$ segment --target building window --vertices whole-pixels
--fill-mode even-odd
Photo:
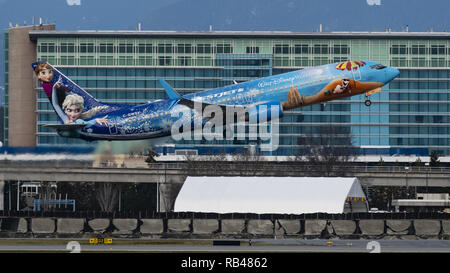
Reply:
[[[313,53],[316,54],[329,54],[329,52],[328,45],[326,44],[315,44],[313,47]]]
[[[212,66],[212,61],[210,57],[198,57],[197,60],[197,65],[200,66]]]
[[[124,66],[130,66],[134,65],[134,60],[132,56],[120,56],[119,59],[119,65]]]
[[[39,59],[40,60],[45,61],[51,64],[56,64],[56,60],[54,56],[41,55]],[[7,83],[8,77],[6,77],[5,82],[6,83]]]
[[[423,54],[427,54],[427,47],[426,49],[425,45],[412,45],[411,48],[411,54],[416,55]]]
[[[391,66],[396,67],[406,67],[407,65],[407,61],[405,57],[393,57],[391,61]]]
[[[80,56],[79,63],[81,65],[95,65],[95,60],[93,56]]]
[[[219,54],[231,54],[232,52],[232,48],[230,44],[217,44],[216,47],[216,53]]]
[[[120,45],[119,43],[119,48],[118,52],[121,53],[133,53],[133,44],[129,44],[121,43]]]
[[[259,54],[259,47],[255,47],[251,46],[253,47],[246,47],[246,53],[249,54]]]
[[[431,45],[431,48],[430,53],[433,55],[440,55],[445,54],[445,51],[446,49],[444,45]]]
[[[313,66],[324,65],[329,63],[329,59],[326,57],[315,57],[313,60]]]
[[[158,65],[161,66],[170,66],[172,62],[172,58],[169,56],[159,56],[158,59]]]
[[[180,66],[191,66],[192,64],[192,62],[191,57],[185,56],[182,56],[178,57],[177,61],[177,65]]]
[[[334,57],[333,60],[333,62],[344,62],[349,60],[349,58],[347,57]]]
[[[60,52],[63,53],[73,53],[75,51],[75,47],[74,43],[61,43],[60,46]]]
[[[113,44],[111,43],[100,43],[100,44],[98,48],[98,52],[103,53],[114,53],[113,46]]]
[[[432,58],[431,61],[431,66],[434,67],[445,67],[446,61],[445,63],[445,58]]]
[[[202,54],[208,54],[212,53],[212,48],[210,44],[197,44],[197,53]]]
[[[294,45],[294,54],[308,54],[310,53],[310,49],[308,45],[306,44],[298,44]]]
[[[110,66],[114,65],[114,60],[112,56],[100,56],[99,59],[99,65],[101,65],[106,66],[106,65]]]
[[[289,58],[287,57],[275,57],[274,60],[274,66],[289,66]]]
[[[289,45],[287,44],[276,44],[273,49],[273,53],[276,54],[289,54]]]
[[[93,53],[94,51],[94,44],[92,43],[80,43],[79,52],[82,53]]]
[[[349,54],[350,52],[348,45],[334,45],[332,48],[332,53],[335,54]]]
[[[38,51],[42,53],[54,53],[55,51],[55,44],[53,43],[41,43],[38,47]]]
[[[426,62],[425,58],[415,57],[413,57],[411,61],[411,66],[414,67],[424,67],[426,66]]]
[[[73,56],[61,56],[60,61],[60,65],[75,65],[75,60]]]
[[[151,44],[139,44],[138,47],[138,53],[143,54],[149,54],[153,53],[153,45]]]
[[[177,53],[185,54],[189,54],[192,53],[192,45],[190,44],[178,44],[177,47]]]
[[[163,53],[161,54],[167,53],[171,54],[173,52],[172,48],[172,44],[158,44],[158,53]]]
[[[296,67],[303,67],[310,66],[309,59],[306,57],[295,57],[294,62]]]
[[[391,54],[407,54],[407,46],[405,45],[392,45],[391,50]]]
[[[153,65],[153,61],[152,57],[144,56],[139,56],[138,61],[138,65],[141,66],[151,66]]]

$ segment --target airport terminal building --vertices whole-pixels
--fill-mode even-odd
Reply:
[[[381,150],[391,153],[409,153],[427,155],[433,150],[442,155],[450,155],[450,33],[434,32],[286,32],[240,31],[183,32],[178,31],[56,31],[54,25],[9,28],[4,31],[5,41],[5,146],[94,145],[80,140],[60,137],[53,130],[42,126],[58,120],[45,94],[40,90],[30,64],[36,60],[45,60],[52,64],[99,100],[112,103],[139,104],[168,97],[157,79],[163,78],[180,93],[185,94],[223,86],[313,66],[352,60],[371,60],[400,69],[401,74],[380,92],[371,96],[372,104],[369,108],[364,105],[365,96],[361,95],[348,98],[286,111],[280,121],[279,134],[279,148],[270,155],[296,155],[299,150],[299,136],[319,133],[321,129],[335,125],[340,127],[343,134],[350,135],[353,145],[375,154]],[[238,148],[247,148],[249,141],[192,141],[173,142],[177,149],[194,149],[198,151],[219,151],[225,147],[229,151]]]

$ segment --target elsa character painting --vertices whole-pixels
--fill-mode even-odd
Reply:
[[[65,99],[62,104],[62,108],[67,117],[64,124],[86,124],[87,128],[97,123],[100,125],[107,125],[108,123],[107,119],[107,115],[102,118],[98,118],[88,121],[84,121],[84,119],[89,118],[95,115],[99,110],[103,109],[103,107],[96,107],[89,110],[83,113],[84,105],[84,99],[80,95],[74,94],[70,94],[65,97]]]

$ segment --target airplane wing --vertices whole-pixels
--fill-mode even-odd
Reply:
[[[48,124],[43,126],[45,127],[60,131],[74,131],[82,129],[87,125],[85,124]]]

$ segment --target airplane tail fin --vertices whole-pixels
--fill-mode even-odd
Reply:
[[[60,120],[64,123],[67,123],[67,117],[63,110],[63,103],[67,95],[74,94],[81,96],[84,102],[84,107],[82,115],[86,118],[90,117],[104,109],[108,108],[107,104],[99,101],[78,85],[51,65],[45,62],[34,62],[32,66],[38,79],[40,84],[44,90]]]

